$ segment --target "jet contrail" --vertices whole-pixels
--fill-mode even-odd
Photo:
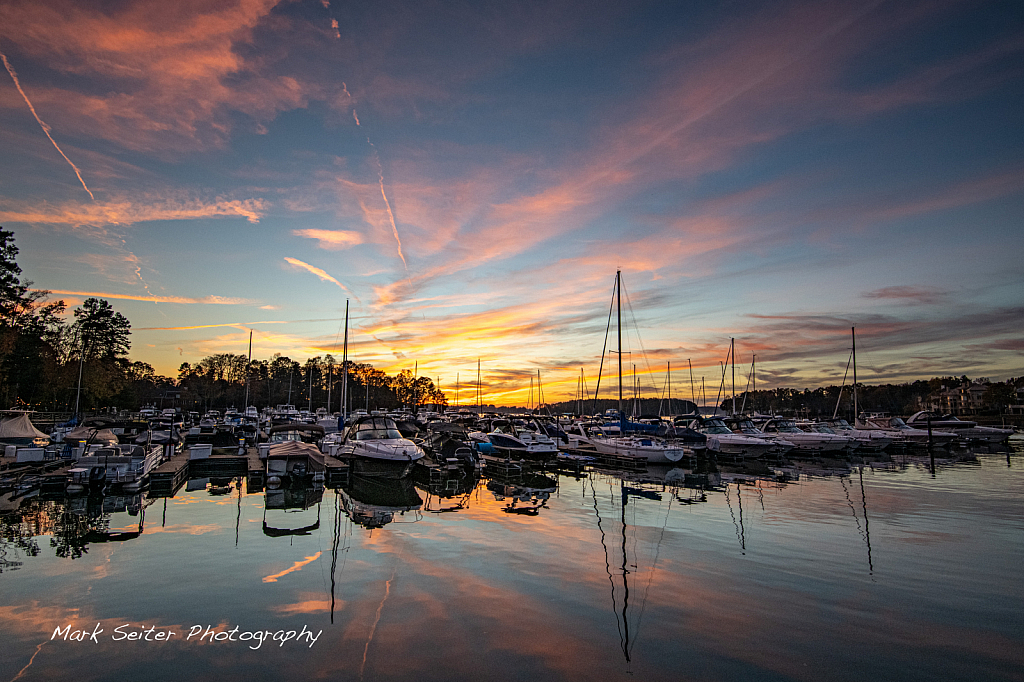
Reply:
[[[407,271],[408,267],[402,251],[402,246],[390,203],[385,192],[383,172],[379,154],[371,141],[367,138],[368,142],[374,149],[375,158],[378,168],[378,172],[380,189],[387,211],[396,241],[398,253]]]
[[[348,290],[342,283],[322,269],[311,265],[300,260],[290,257],[285,257],[284,260],[294,266],[302,268],[315,275],[321,279],[335,284],[347,292]]]
[[[15,71],[4,54],[0,52],[0,57],[13,80],[19,92],[25,101],[33,115],[43,130],[46,135],[57,150],[73,169],[86,192],[89,194],[93,201],[95,201],[95,197],[84,181],[78,168],[66,155],[57,144],[50,133],[50,126],[41,120],[29,99],[23,90],[18,79]]]
[[[406,270],[408,270],[408,266],[402,250],[402,246],[397,227],[389,200],[385,191],[382,165],[380,161],[379,153],[367,134],[367,142],[373,148],[375,160],[378,168],[378,173],[380,190],[384,201],[397,245],[398,254]],[[361,127],[360,122],[355,109],[353,107],[353,117],[357,126]],[[347,93],[344,82],[343,87]]]

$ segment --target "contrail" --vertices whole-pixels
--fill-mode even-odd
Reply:
[[[297,267],[303,268],[325,281],[332,282],[347,292],[350,291],[342,283],[322,269],[311,265],[300,260],[290,257],[285,257],[284,260],[290,264]]]
[[[402,246],[390,202],[385,191],[383,171],[378,150],[367,135],[367,142],[373,148],[375,160],[378,168],[378,173],[380,190],[384,201],[397,245],[398,254],[406,270],[408,270],[408,266],[402,250]],[[361,127],[360,122],[355,109],[353,107],[353,116],[357,126]],[[347,88],[345,90],[347,94]]]
[[[373,143],[367,137],[369,145],[374,148],[375,159],[378,167],[378,172],[380,189],[387,211],[397,245],[398,254],[401,259],[406,270],[409,270],[402,251],[402,246],[390,203],[385,192],[383,173],[379,155]]]
[[[375,630],[381,617],[383,607],[390,593],[390,588],[395,576],[400,558],[401,551],[398,556],[390,579],[386,581],[386,590],[383,598],[379,605],[364,648],[364,652],[359,672],[359,677],[362,681],[369,647],[375,634]]]
[[[57,150],[73,169],[86,192],[90,195],[91,199],[95,202],[95,197],[84,181],[78,168],[66,155],[58,145],[50,133],[50,126],[41,120],[29,99],[23,90],[18,79],[15,71],[4,54],[0,52],[0,57],[13,80],[19,92],[25,101],[33,115],[43,130],[46,135]]]

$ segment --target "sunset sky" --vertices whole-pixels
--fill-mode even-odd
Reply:
[[[715,393],[732,336],[742,385],[757,354],[757,388],[839,383],[850,358],[850,326],[857,326],[858,379],[871,384],[961,373],[1001,380],[1024,373],[1024,4],[1018,2],[501,2],[181,1],[5,0],[0,6],[0,225],[15,233],[23,275],[73,307],[89,296],[105,297],[132,322],[132,356],[173,377],[179,365],[216,353],[245,353],[253,329],[253,357],[340,355],[345,299],[351,300],[350,356],[391,373],[415,367],[448,390],[474,380],[480,359],[488,403],[525,403],[530,380],[540,369],[547,399],[572,398],[581,366],[593,390],[617,267],[623,271],[626,364],[638,363],[647,396],[664,387],[666,362],[672,362],[673,395],[690,397],[688,361]]]

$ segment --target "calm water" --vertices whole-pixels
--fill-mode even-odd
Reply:
[[[1016,450],[938,466],[934,476],[923,460],[882,464],[841,472],[814,471],[786,484],[726,473],[721,486],[702,492],[681,486],[680,470],[621,476],[600,471],[530,480],[528,489],[487,480],[443,498],[420,490],[368,486],[299,500],[198,483],[166,500],[116,499],[64,502],[26,500],[17,512],[4,512],[0,596],[0,681],[73,679],[206,680],[441,680],[495,678],[514,680],[642,679],[647,680],[1024,680],[1024,453]],[[56,627],[102,631],[95,642],[51,639]],[[380,527],[367,529],[368,502],[392,508],[394,520]],[[174,633],[169,641],[114,641],[120,632]],[[246,641],[199,641],[203,633],[232,632]]]

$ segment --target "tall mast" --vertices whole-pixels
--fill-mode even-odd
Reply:
[[[348,398],[347,394],[348,372],[348,333],[349,311],[349,299],[346,300],[345,324],[343,354],[343,361],[344,375],[342,389],[341,407],[340,411],[341,415],[342,425],[347,421],[347,406]]]
[[[691,387],[691,398],[696,410],[697,405],[696,400],[695,387],[693,375],[692,370],[692,364],[690,359],[688,357],[688,364],[689,372]]]
[[[621,327],[621,271],[617,270],[616,278],[617,314],[617,330],[618,352],[618,409],[620,416],[620,435],[624,435],[625,429],[625,420],[622,403],[623,399],[622,374]]]
[[[249,395],[249,385],[252,348],[252,330],[250,330],[248,357],[246,372],[245,402],[245,404],[243,415],[247,412]]]
[[[856,359],[855,327],[851,327],[852,345],[853,373],[853,413],[854,426],[858,417],[857,388]]]
[[[734,337],[731,341],[730,353],[732,357],[732,416],[735,417],[736,413],[736,406],[735,363],[735,341]]]
[[[476,385],[477,399],[477,413],[479,414],[481,410],[481,379],[480,360],[478,357],[477,387]]]

